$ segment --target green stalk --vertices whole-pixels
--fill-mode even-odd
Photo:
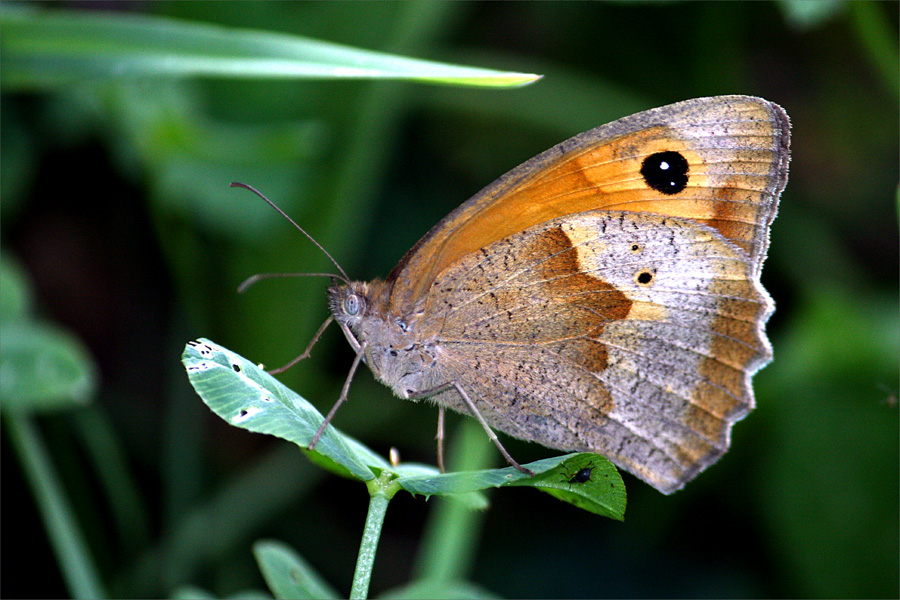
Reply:
[[[366,483],[370,494],[370,502],[350,595],[351,600],[358,600],[367,598],[369,585],[378,543],[388,504],[390,500],[400,488],[394,481],[396,474],[386,470],[376,478]]]
[[[4,415],[10,442],[19,458],[24,473],[36,502],[68,590],[76,598],[102,598],[107,597],[80,527],[41,437],[33,421],[28,415]]]

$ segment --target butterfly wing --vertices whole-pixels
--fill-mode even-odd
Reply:
[[[594,211],[556,219],[502,239],[448,267],[436,281],[425,307],[430,319],[416,324],[420,335],[441,350],[430,383],[458,381],[468,392],[489,424],[516,437],[567,451],[599,452],[664,492],[675,491],[728,449],[731,425],[754,406],[749,375],[770,359],[770,349],[760,327],[772,309],[768,296],[753,281],[752,265],[743,251],[728,242],[714,229],[685,219],[614,211]],[[435,401],[468,413],[454,391],[437,396]]]
[[[489,424],[516,437],[561,449],[598,451],[667,494],[679,488],[728,449],[731,425],[754,406],[750,376],[772,357],[763,329],[773,305],[758,281],[771,223],[787,178],[789,122],[782,108],[756,97],[726,96],[691,100],[640,113],[575,136],[514,169],[452,212],[415,245],[387,278],[378,309],[388,323],[400,318],[433,353],[434,365],[422,373],[426,389],[454,381],[466,389]],[[469,413],[455,391],[436,395],[436,402]]]
[[[647,212],[696,220],[717,229],[724,237],[744,249],[758,272],[768,244],[768,228],[776,213],[778,198],[787,181],[789,120],[782,108],[761,98],[742,96],[720,96],[694,99],[639,113],[572,137],[514,169],[461,205],[433,228],[406,255],[388,277],[391,311],[400,314],[418,304],[441,271],[462,257],[512,234],[557,217],[598,209]],[[667,157],[669,152],[684,159],[687,170],[683,187],[659,179],[661,165],[646,164],[649,157]]]

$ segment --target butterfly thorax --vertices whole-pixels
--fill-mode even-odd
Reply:
[[[358,351],[364,346],[363,359],[378,380],[389,386],[400,398],[406,398],[432,386],[431,381],[435,375],[430,371],[435,361],[436,349],[433,341],[420,339],[417,334],[415,318],[392,314],[388,307],[389,288],[381,279],[368,282],[354,282],[344,285],[332,285],[328,290],[331,311],[354,350]]]

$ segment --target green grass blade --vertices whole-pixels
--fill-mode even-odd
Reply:
[[[76,598],[108,598],[80,527],[41,437],[29,416],[6,412],[4,416],[8,438],[22,465],[24,473],[36,502],[68,590]]]
[[[2,84],[14,86],[60,86],[87,79],[129,76],[161,76],[184,77],[207,76],[248,78],[379,79],[396,79],[442,84],[488,87],[507,87],[524,85],[540,79],[538,75],[468,67],[415,59],[349,47],[286,34],[231,28],[160,17],[53,10],[39,11],[5,6],[0,16],[3,32],[0,48]]]

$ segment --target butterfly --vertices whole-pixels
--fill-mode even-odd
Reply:
[[[747,96],[719,96],[693,99],[638,113],[574,136],[513,169],[451,212],[412,247],[386,278],[364,282],[337,275],[327,292],[332,317],[340,326],[356,355],[343,391],[322,428],[347,396],[349,382],[361,361],[400,398],[438,404],[440,425],[446,408],[475,417],[510,465],[529,473],[504,448],[494,430],[557,450],[597,452],[664,493],[674,492],[720,458],[729,447],[731,427],[755,406],[750,377],[773,357],[764,327],[775,306],[759,281],[772,223],[788,176],[790,123],[784,109],[766,100]]]

